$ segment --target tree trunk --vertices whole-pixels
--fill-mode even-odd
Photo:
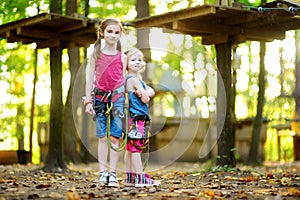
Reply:
[[[149,41],[149,28],[144,28],[146,29],[138,29],[137,32],[137,47],[143,52],[146,63],[151,61],[151,55]],[[148,0],[136,0],[137,19],[149,16],[149,4]],[[147,67],[144,79],[147,83],[148,80],[147,79],[146,73],[147,75]]]
[[[293,92],[293,96],[295,101],[295,117],[293,122],[293,126],[295,130],[296,134],[294,137],[294,159],[295,161],[299,161],[300,159],[300,51],[299,47],[300,43],[300,31],[298,30],[297,29],[295,35],[296,53],[296,57],[295,76],[295,88]]]
[[[222,80],[218,79],[218,81],[223,81],[226,93],[226,104],[224,104],[224,99],[221,99],[219,94],[225,91],[219,91],[222,89],[218,86],[217,109],[217,120],[222,119],[223,117],[220,111],[222,107],[226,106],[226,114],[225,118],[224,127],[218,126],[218,133],[221,133],[218,139],[218,148],[217,165],[225,167],[235,167],[236,163],[234,155],[234,136],[232,126],[232,102],[231,96],[232,91],[231,84],[232,86],[231,75],[231,43],[226,43],[222,44],[215,44],[217,55],[217,64]],[[222,122],[217,122],[220,123]]]
[[[88,143],[88,139],[89,123],[88,117],[87,115],[83,115],[82,118],[82,130],[80,134],[81,134],[80,149],[80,153],[81,161],[87,163],[85,162],[93,161],[97,161],[97,159],[90,153],[85,145],[89,145]],[[84,83],[83,85],[82,83],[82,88],[79,88],[79,91],[85,94],[85,74],[83,72],[79,78],[81,78],[80,82]],[[87,16],[88,16],[89,12],[89,0],[84,0],[84,15]],[[85,49],[84,52],[84,58],[87,58],[87,49]],[[82,113],[85,113],[85,108],[83,105],[82,109]],[[84,70],[85,71],[85,67]]]
[[[46,159],[45,165],[43,169],[46,171],[60,171],[66,168],[63,157],[63,150],[62,146],[63,142],[62,139],[63,139],[62,135],[63,117],[62,88],[62,64],[61,59],[62,55],[62,51],[61,47],[54,47],[50,49],[50,59],[51,81],[51,92],[50,115],[50,134],[48,152]]]
[[[38,59],[37,61],[38,56],[38,52],[37,48],[35,48],[34,55],[34,71],[33,88],[32,92],[31,107],[30,122],[29,139],[29,162],[32,162],[32,147],[33,143],[32,141],[33,137],[34,121],[35,102],[36,87],[37,77],[37,71]]]
[[[137,32],[137,48],[138,48],[143,52],[146,63],[152,62],[151,61],[151,51],[149,41],[149,35],[150,31],[149,27],[144,29],[138,29]],[[136,0],[137,19],[139,18],[148,17],[150,14],[149,1],[147,0]],[[150,151],[154,151],[157,150],[156,134],[154,136],[150,138]],[[147,66],[143,77],[143,78],[146,83],[151,87],[152,87],[151,80],[148,79],[148,71]],[[150,116],[153,112],[153,110],[151,110],[153,102],[153,99],[151,99],[149,105],[150,111],[149,109]],[[152,157],[151,160],[155,161],[156,158]]]
[[[43,170],[48,171],[60,171],[66,168],[63,157],[63,143],[62,138],[63,114],[62,91],[62,64],[61,60],[62,56],[62,47],[56,47],[50,48],[50,56],[51,90],[50,115],[50,132],[49,141],[48,152]],[[50,0],[50,12],[55,13],[62,14],[62,0]]]
[[[73,162],[77,162],[81,159],[77,151],[76,153],[77,134],[76,129],[73,118],[72,106],[73,84],[74,86],[75,78],[80,66],[79,55],[79,48],[70,48],[72,49],[68,49],[69,61],[70,71],[71,75],[70,86],[68,92],[67,98],[64,109],[64,122],[63,131],[64,151],[65,159],[68,161]],[[78,108],[73,108],[73,109],[77,109]]]
[[[257,111],[255,119],[253,125],[252,133],[252,137],[250,149],[248,158],[248,162],[250,165],[254,165],[258,163],[259,161],[258,155],[259,153],[260,136],[263,120],[262,116],[264,103],[265,85],[265,63],[264,65],[265,55],[266,46],[265,42],[261,42],[260,45],[260,66],[259,83],[259,88],[257,104]]]
[[[69,68],[71,76],[69,88],[64,110],[64,124],[63,131],[64,151],[65,159],[68,161],[73,162],[77,162],[81,159],[77,151],[76,153],[77,134],[76,129],[73,118],[72,106],[72,102],[73,86],[75,81],[76,75],[79,69],[80,65],[80,59],[79,48],[75,47],[77,48],[74,48],[68,49],[69,63]],[[66,15],[70,15],[77,12],[77,1],[75,0],[67,0],[67,6]]]

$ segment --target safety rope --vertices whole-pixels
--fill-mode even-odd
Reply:
[[[242,6],[242,8],[248,8],[256,10],[260,13],[262,13],[268,11],[279,10],[283,10],[291,13],[292,14],[297,14],[297,11],[300,10],[300,8],[295,7],[291,6],[287,7],[289,8],[283,7],[265,7],[259,6],[261,7],[247,6]]]
[[[125,126],[125,132],[122,138],[123,138],[123,140],[119,147],[117,148],[112,145],[110,137],[110,133],[111,115],[111,111],[113,107],[113,104],[110,102],[109,101],[106,105],[106,112],[103,114],[105,115],[107,119],[106,128],[106,135],[107,143],[108,143],[110,148],[111,148],[115,151],[119,152],[125,149],[127,141],[128,127],[128,99],[126,93],[125,96],[125,103],[124,108]]]

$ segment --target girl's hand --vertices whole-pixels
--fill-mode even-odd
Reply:
[[[136,89],[134,93],[139,97],[141,98],[142,96],[142,92],[138,89]]]
[[[94,115],[94,110],[92,104],[93,103],[88,103],[87,105],[86,103],[85,112],[91,115]]]

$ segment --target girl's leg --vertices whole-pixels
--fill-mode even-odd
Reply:
[[[99,138],[98,143],[98,160],[99,168],[99,172],[101,172],[105,170],[106,170],[107,166],[108,149],[108,146],[106,141],[106,137],[102,137],[104,138]]]
[[[98,139],[98,157],[99,171],[98,186],[103,186],[107,184],[108,182],[108,177],[109,175],[107,169],[106,171],[107,164],[108,148],[106,140],[106,137],[103,137]]]
[[[128,151],[125,151],[124,160],[126,171],[127,172],[133,172],[132,161],[132,153]]]
[[[134,172],[138,173],[142,173],[143,171],[143,166],[141,158],[141,153],[139,152],[134,152],[136,153],[132,153],[132,166],[134,170]]]
[[[110,151],[110,170],[114,172],[116,171],[119,159],[119,152],[116,151],[111,148]],[[119,148],[120,142],[120,140],[119,139],[112,136],[111,135],[110,139],[112,147],[117,148]]]
[[[109,177],[108,186],[113,187],[118,187],[119,185],[117,178],[116,171],[118,163],[119,157],[119,152],[116,151],[111,148],[110,149],[110,170]],[[112,136],[110,136],[111,147],[112,146],[114,148],[119,148],[119,143],[120,143],[119,139]]]
[[[134,186],[135,180],[135,175],[136,175],[133,169],[132,164],[132,153],[129,151],[127,150],[125,151],[124,160],[126,170],[125,171],[126,173],[125,178],[123,182],[125,186]]]

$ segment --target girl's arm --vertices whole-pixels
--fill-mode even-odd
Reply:
[[[92,54],[90,56],[90,61],[87,66],[86,69],[86,87],[85,89],[86,99],[84,103],[86,105],[86,109],[85,111],[90,114],[93,114],[94,111],[93,111],[91,95],[92,93],[94,79],[95,69],[95,59],[92,52]]]
[[[148,103],[150,99],[150,98],[140,82],[139,79],[134,77],[135,78],[131,78],[127,80],[126,87],[127,91],[134,91],[135,94],[140,98],[143,103]]]
[[[123,76],[125,77],[126,76],[126,72],[127,60],[127,56],[123,53],[122,52],[122,56],[123,70]]]
[[[138,88],[137,88],[135,93],[140,97],[142,102],[144,103],[148,103],[150,101],[150,97],[147,92],[142,86],[141,84]]]
[[[155,95],[155,91],[154,91],[152,87],[151,89],[151,87],[147,85],[146,90],[147,95],[151,98]]]

